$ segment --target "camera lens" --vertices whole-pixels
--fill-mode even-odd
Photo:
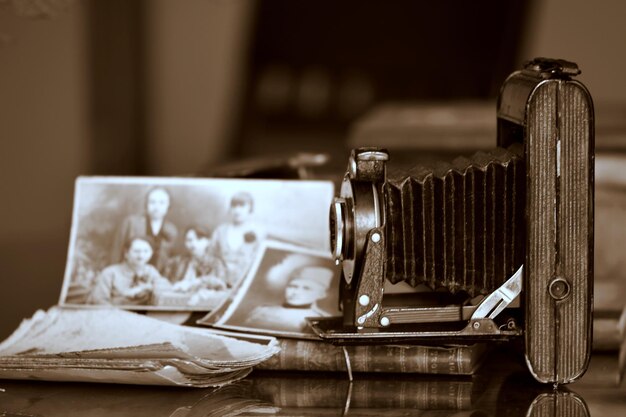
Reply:
[[[330,244],[334,259],[339,262],[343,260],[344,247],[345,243],[345,227],[344,218],[346,206],[345,200],[342,198],[335,198],[335,200],[331,207],[329,220],[330,222]]]

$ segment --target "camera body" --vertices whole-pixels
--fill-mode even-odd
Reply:
[[[445,163],[416,167],[404,172],[387,173],[389,152],[376,148],[353,149],[339,195],[331,205],[331,247],[336,261],[342,264],[341,303],[343,318],[310,320],[319,336],[335,343],[448,343],[488,340],[503,341],[524,339],[527,365],[538,382],[567,384],[582,375],[587,367],[591,351],[593,296],[593,236],[594,120],[592,99],[584,86],[573,78],[580,72],[575,64],[561,60],[537,58],[509,76],[502,86],[497,106],[497,149]],[[384,293],[385,281],[429,288],[425,291],[393,297]]]

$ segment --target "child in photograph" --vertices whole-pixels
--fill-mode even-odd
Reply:
[[[313,266],[305,266],[296,269],[291,273],[284,293],[283,305],[264,305],[256,307],[249,315],[243,326],[263,329],[302,333],[312,333],[306,321],[306,317],[327,317],[331,314],[317,307],[317,302],[327,297],[329,288],[333,277],[333,271],[325,267]]]
[[[227,287],[225,281],[219,277],[224,276],[224,267],[220,259],[213,257],[209,250],[211,242],[211,237],[208,228],[196,225],[187,228],[185,232],[185,239],[184,241],[186,253],[175,257],[170,260],[164,274],[173,285],[173,290],[180,292],[193,292],[201,288],[207,288],[217,290],[223,290]]]
[[[124,262],[111,265],[102,270],[96,279],[95,285],[88,299],[88,304],[133,305],[149,305],[155,293],[169,289],[171,285],[168,280],[162,277],[154,266],[148,263],[153,254],[151,239],[146,236],[138,236],[127,239],[124,245]]]
[[[119,262],[123,260],[124,254],[122,248],[123,243],[132,236],[143,235],[151,237],[153,242],[153,253],[149,263],[162,272],[168,261],[171,249],[175,243],[178,233],[177,227],[165,218],[169,210],[171,199],[169,192],[164,187],[153,187],[147,192],[145,200],[145,213],[141,214],[128,216],[123,222],[119,228],[112,247],[112,262]]]
[[[220,259],[225,267],[224,279],[228,286],[232,287],[247,271],[261,242],[265,237],[265,233],[260,226],[252,221],[254,203],[251,195],[246,192],[240,192],[231,197],[229,212],[230,221],[217,227],[213,235],[213,250],[216,257]]]

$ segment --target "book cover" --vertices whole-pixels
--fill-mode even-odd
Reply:
[[[256,369],[271,370],[287,370],[333,372],[347,372],[347,361],[349,360],[352,372],[405,373],[439,374],[454,375],[472,375],[480,365],[487,349],[486,344],[480,344],[445,346],[387,345],[368,345],[346,346],[344,353],[344,348],[321,341],[288,339],[279,339],[280,352],[257,366]]]

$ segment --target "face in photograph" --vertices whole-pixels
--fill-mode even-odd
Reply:
[[[159,220],[163,219],[166,215],[169,209],[170,203],[170,197],[168,193],[165,189],[161,188],[153,188],[148,194],[146,200],[146,211],[151,220]]]
[[[207,250],[210,244],[210,239],[208,235],[201,233],[193,228],[189,228],[185,235],[185,240],[184,244],[189,254],[198,259],[202,258],[207,252]]]
[[[251,195],[244,192],[242,192],[237,194],[231,199],[230,210],[229,210],[232,222],[236,225],[244,224],[251,216],[253,209],[253,201]]]
[[[125,255],[125,259],[131,268],[135,270],[140,269],[147,265],[153,254],[153,250],[149,242],[143,239],[139,238],[134,238],[130,243],[127,250]]]
[[[299,308],[313,305],[319,300],[324,299],[327,295],[332,278],[332,272],[326,268],[309,266],[297,269],[292,275],[285,289],[285,306]]]

